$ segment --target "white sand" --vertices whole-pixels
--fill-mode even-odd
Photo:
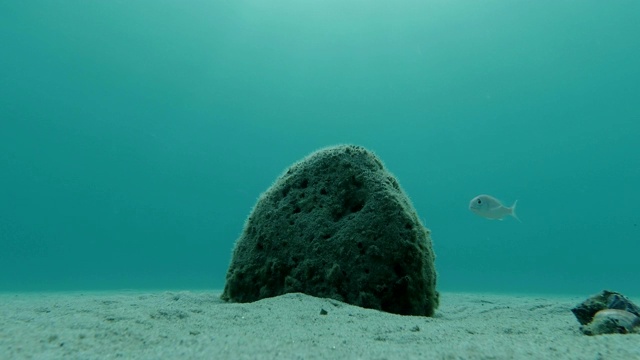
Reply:
[[[332,300],[316,298],[300,294],[290,294],[249,304],[228,304],[218,299],[219,292],[115,292],[96,293],[0,294],[0,359],[322,359],[595,359],[640,359],[640,335],[607,335],[590,337],[582,335],[570,308],[588,296],[571,298],[536,297],[448,293],[442,294],[441,306],[434,318],[400,316],[352,306]],[[321,309],[329,313],[321,316]]]

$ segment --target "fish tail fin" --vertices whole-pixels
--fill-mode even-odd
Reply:
[[[513,217],[520,222],[522,222],[518,217],[516,214],[516,207],[518,200],[515,200],[515,201],[511,207],[511,216]]]

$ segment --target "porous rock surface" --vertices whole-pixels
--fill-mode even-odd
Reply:
[[[247,220],[234,249],[222,298],[227,301],[248,302],[292,292],[299,292],[314,296],[331,298],[355,305],[399,314],[432,316],[438,304],[436,285],[435,259],[429,232],[421,223],[410,201],[396,180],[373,153],[360,146],[342,145],[317,151],[289,168],[259,199]]]

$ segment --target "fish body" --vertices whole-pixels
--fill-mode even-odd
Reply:
[[[517,199],[511,207],[506,207],[497,199],[489,195],[482,194],[475,197],[470,201],[469,206],[470,211],[484,218],[495,220],[503,220],[506,216],[511,216],[520,221],[515,212],[516,209]]]

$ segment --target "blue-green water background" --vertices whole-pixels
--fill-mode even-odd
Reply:
[[[343,143],[360,144],[376,152],[399,180],[433,235],[441,291],[463,291],[591,294],[605,288],[640,296],[637,274],[640,251],[640,41],[640,1],[343,1],[50,1],[0,2],[0,291],[100,289],[177,289],[222,288],[233,245],[256,199],[286,167],[320,147]],[[523,220],[487,221],[466,209],[472,196],[488,192],[509,204],[518,198],[518,215]]]

